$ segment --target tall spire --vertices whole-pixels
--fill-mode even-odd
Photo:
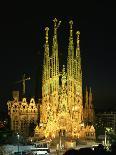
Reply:
[[[73,25],[73,21],[71,20],[69,21],[70,29],[69,42],[68,49],[68,53],[67,64],[67,68],[68,76],[73,77],[73,73],[74,69],[73,71],[74,63],[74,49],[73,36],[73,31],[72,27]]]
[[[70,30],[69,43],[69,50],[68,55],[73,57],[74,55],[74,49],[73,36],[73,31],[72,27],[73,25],[73,21],[71,19],[69,22],[70,26]]]
[[[93,109],[91,108],[93,108],[92,101],[92,95],[91,86],[89,89],[89,108]]]
[[[72,28],[73,22],[72,20],[69,21],[70,27],[70,39],[73,39],[73,32]]]
[[[79,41],[80,43],[80,37],[79,39],[80,35],[80,31],[78,31],[76,32],[77,36],[77,49],[80,50]]]
[[[44,69],[43,74],[43,81],[48,79],[50,75],[49,70],[49,50],[48,37],[48,33],[49,29],[47,26],[45,29],[45,47],[44,58],[44,62],[43,71]]]
[[[57,34],[57,30],[60,25],[61,21],[57,22],[59,21],[55,18],[53,21],[54,23],[54,31],[53,40],[52,53],[53,60],[52,65],[53,66],[52,71],[52,75],[54,76],[59,74],[59,65],[58,52],[58,47]]]
[[[58,29],[58,27],[60,26],[61,21],[58,22],[58,20],[56,18],[53,21],[54,22],[54,36],[53,36],[53,45],[54,43],[57,43],[57,29]],[[57,22],[58,22],[58,23]]]
[[[78,31],[76,32],[77,36],[77,42],[76,55],[77,58],[80,58],[80,45],[79,44],[80,40],[79,36],[80,38],[80,31]]]
[[[94,114],[93,101],[91,88],[89,88],[89,118],[90,122],[93,122],[94,120],[95,115]]]
[[[86,86],[85,98],[84,103],[84,120],[86,124],[89,122],[89,103],[88,105],[89,101],[89,98],[88,87]]]
[[[45,38],[46,40],[46,45],[48,45],[48,34],[49,28],[47,27],[45,28],[46,34]]]
[[[57,31],[60,25],[61,21],[59,21],[55,18],[53,21],[54,25],[54,29],[53,40],[52,51],[52,55],[50,60],[51,68],[51,72],[50,70],[51,74],[51,79],[53,77],[57,77],[53,79],[55,80],[53,81],[52,82],[51,88],[52,92],[57,91],[58,91],[59,87],[59,65],[58,50],[58,44],[57,35]]]
[[[85,101],[85,109],[88,109],[88,104],[89,100],[88,96],[89,98],[88,89],[86,85],[86,93],[85,98],[86,96]]]
[[[78,69],[76,75],[77,73],[77,78],[82,84],[82,75],[81,62],[80,48],[79,42],[80,42],[79,38],[80,34],[80,31],[78,31],[76,32],[77,36],[77,42],[76,53],[76,57],[77,65]]]

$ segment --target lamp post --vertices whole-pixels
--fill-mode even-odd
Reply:
[[[19,140],[20,136],[17,132],[18,144],[18,153],[19,151]]]
[[[62,146],[61,139],[61,132],[62,132],[60,128],[59,135],[59,148],[61,151],[61,144]]]
[[[105,130],[105,138],[104,143],[106,147],[107,144],[107,133],[108,133],[113,129],[111,128],[106,127]]]
[[[104,143],[106,147],[107,140],[107,136],[106,132],[107,132],[105,128],[105,136]]]

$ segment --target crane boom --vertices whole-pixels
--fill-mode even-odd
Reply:
[[[30,77],[26,78],[24,73],[22,79],[23,80],[20,80],[14,83],[18,84],[16,83],[22,83],[23,88],[22,92],[24,97],[25,93],[25,81],[32,79]]]

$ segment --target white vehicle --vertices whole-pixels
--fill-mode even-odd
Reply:
[[[49,154],[50,152],[49,146],[48,143],[44,142],[37,142],[39,143],[34,143],[35,147],[36,148],[31,148],[31,152],[36,155],[40,155],[41,153],[41,155],[45,154]]]
[[[32,148],[31,151],[34,155],[45,155],[46,153],[46,155],[50,153],[49,149],[47,148]]]
[[[37,148],[49,148],[49,144],[45,142],[37,142],[33,144],[35,145],[34,146]]]

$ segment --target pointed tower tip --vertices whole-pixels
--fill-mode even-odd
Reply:
[[[58,21],[57,18],[54,18],[53,21],[55,23]]]
[[[54,35],[56,35],[57,27],[57,19],[56,18],[53,20],[54,24]]]
[[[77,36],[80,35],[80,31],[78,31],[76,32]]]
[[[45,39],[46,37],[46,43],[48,43],[48,34],[49,28],[47,27],[45,28],[46,34]]]
[[[69,22],[70,26],[70,30],[72,30],[73,20],[70,20]]]
[[[58,22],[58,23],[57,29],[60,25],[61,23],[61,21]]]
[[[77,44],[79,47],[79,39],[80,31],[78,31],[76,32],[77,36]]]
[[[71,25],[73,25],[73,20],[70,20],[69,23]]]
[[[69,40],[72,40],[73,34],[73,30],[72,25],[73,27],[73,21],[71,20],[69,21],[70,27],[70,35]]]
[[[60,25],[61,21],[58,22],[58,21],[56,18],[53,20],[54,24],[54,28],[57,29],[58,29],[58,28]],[[57,21],[58,23],[57,25]]]
[[[47,27],[46,26],[45,31],[48,31],[49,29],[49,27]]]

